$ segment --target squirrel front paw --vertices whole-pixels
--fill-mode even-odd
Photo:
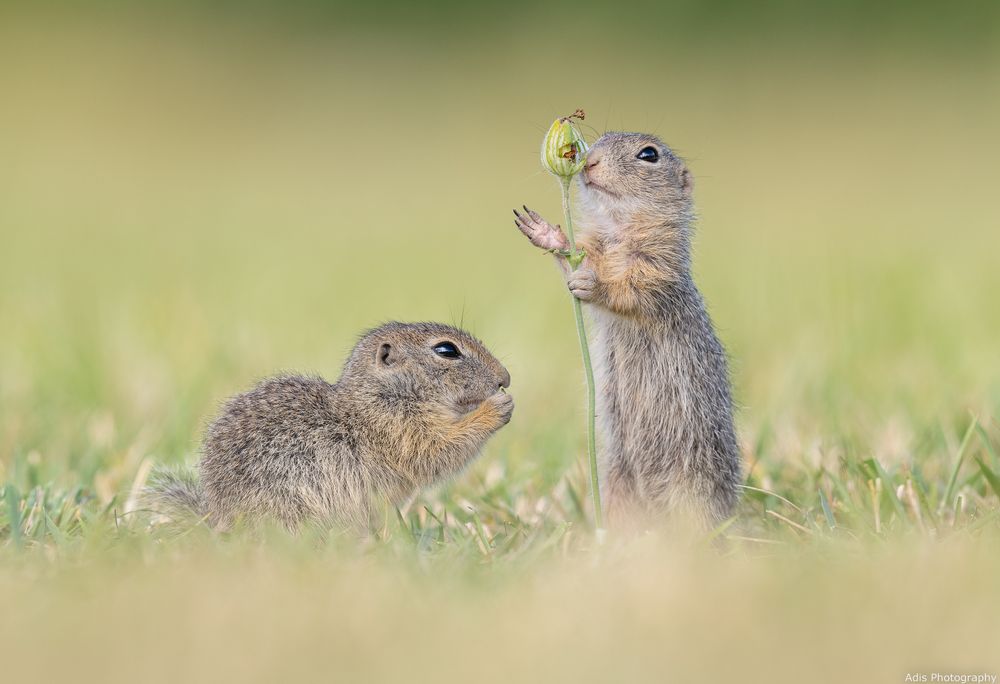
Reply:
[[[496,430],[510,422],[514,408],[514,401],[512,396],[504,392],[498,392],[487,399],[487,402],[490,406],[498,423]]]
[[[569,274],[567,278],[567,285],[569,290],[573,296],[582,301],[592,301],[597,287],[597,279],[595,271],[591,268],[581,267]]]
[[[523,214],[514,209],[515,223],[519,229],[535,246],[545,250],[569,250],[569,242],[559,225],[554,226],[542,218],[538,213],[530,210],[525,205]]]

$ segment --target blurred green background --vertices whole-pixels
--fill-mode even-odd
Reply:
[[[1000,154],[1000,11],[995,3],[805,3],[651,3],[608,7],[464,4],[109,3],[12,3],[0,9],[0,462],[33,453],[44,478],[87,478],[107,464],[107,449],[128,455],[121,476],[143,455],[169,461],[193,458],[201,426],[222,398],[279,369],[297,369],[335,376],[358,331],[388,319],[432,319],[463,324],[482,337],[511,369],[520,409],[489,450],[566,467],[567,422],[581,425],[582,387],[569,302],[552,267],[513,228],[509,208],[526,203],[554,219],[559,214],[557,185],[538,168],[537,147],[550,119],[583,106],[590,137],[612,128],[656,132],[688,159],[697,179],[697,277],[731,356],[744,440],[752,445],[761,432],[785,434],[788,443],[772,456],[799,455],[804,445],[862,437],[864,448],[898,447],[967,421],[969,412],[992,416],[1000,399],[997,159]],[[558,435],[556,453],[524,453],[538,434]]]
[[[498,3],[146,2],[0,2],[0,482],[6,483],[0,515],[0,649],[8,676],[159,680],[316,678],[317,672],[396,681],[438,668],[469,680],[676,680],[899,681],[909,671],[996,669],[997,538],[1000,459],[1000,205],[1000,2],[780,2]],[[548,258],[535,252],[513,226],[510,209],[524,203],[557,220],[559,189],[539,168],[538,145],[551,120],[584,107],[588,137],[612,129],[653,131],[690,162],[699,216],[695,273],[730,356],[749,484],[781,495],[747,491],[726,559],[638,548],[604,559],[589,554],[582,461],[584,388],[569,298]],[[332,547],[219,544],[161,544],[118,514],[150,463],[194,461],[203,426],[222,399],[279,370],[315,371],[333,379],[359,331],[389,319],[431,319],[464,325],[480,336],[511,370],[518,410],[469,473],[424,499],[385,543]]]

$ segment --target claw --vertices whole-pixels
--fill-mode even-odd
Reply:
[[[559,226],[554,226],[550,224],[536,212],[530,209],[526,205],[522,205],[523,213],[517,209],[513,210],[516,226],[535,246],[547,250],[562,248],[565,244],[566,240]]]

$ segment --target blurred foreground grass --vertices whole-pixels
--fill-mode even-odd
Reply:
[[[435,671],[469,679],[689,680],[896,681],[919,670],[998,671],[1000,536],[1000,309],[1000,210],[996,207],[1000,65],[994,51],[960,58],[931,49],[840,51],[835,41],[805,47],[789,39],[746,54],[709,42],[593,41],[580,61],[586,76],[562,88],[544,67],[560,55],[529,29],[501,38],[498,26],[436,46],[425,35],[341,30],[324,38],[240,25],[65,19],[8,13],[0,24],[0,527],[0,645],[6,673],[149,681],[231,678],[398,679]],[[547,259],[532,253],[509,222],[509,208],[526,203],[556,217],[559,192],[537,168],[537,143],[551,117],[584,105],[594,129],[627,128],[657,131],[692,162],[701,219],[696,248],[697,275],[732,358],[749,489],[724,551],[680,550],[649,538],[592,552],[587,526],[581,380],[569,304]],[[518,410],[469,474],[427,495],[368,542],[315,536],[217,540],[197,528],[177,538],[153,537],[121,512],[151,463],[194,461],[202,426],[221,399],[282,368],[334,376],[359,330],[390,318],[459,322],[483,338],[511,370]]]

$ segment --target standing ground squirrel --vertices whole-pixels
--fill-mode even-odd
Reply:
[[[636,133],[606,133],[590,149],[584,169],[577,177],[581,230],[579,242],[587,256],[578,269],[572,272],[563,257],[556,257],[572,295],[592,305],[598,396],[597,411],[604,435],[601,453],[602,487],[612,524],[621,524],[664,512],[692,517],[703,526],[714,526],[732,514],[741,474],[741,462],[733,425],[731,392],[724,349],[717,338],[691,273],[692,178],[684,163],[657,137]],[[562,230],[526,208],[524,215],[516,211],[518,228],[537,246],[547,250],[565,250],[570,246]]]
[[[146,493],[151,507],[168,515],[187,512],[206,518],[210,526],[225,529],[241,518],[274,518],[292,527],[303,521],[368,525],[373,508],[380,500],[399,505],[420,489],[458,472],[472,461],[488,438],[511,420],[514,399],[503,391],[511,384],[508,371],[479,341],[463,331],[440,323],[392,323],[368,331],[355,346],[338,381],[332,384],[318,377],[280,376],[263,381],[252,390],[230,399],[207,431],[199,465],[200,483],[192,476],[166,471],[159,472]]]

